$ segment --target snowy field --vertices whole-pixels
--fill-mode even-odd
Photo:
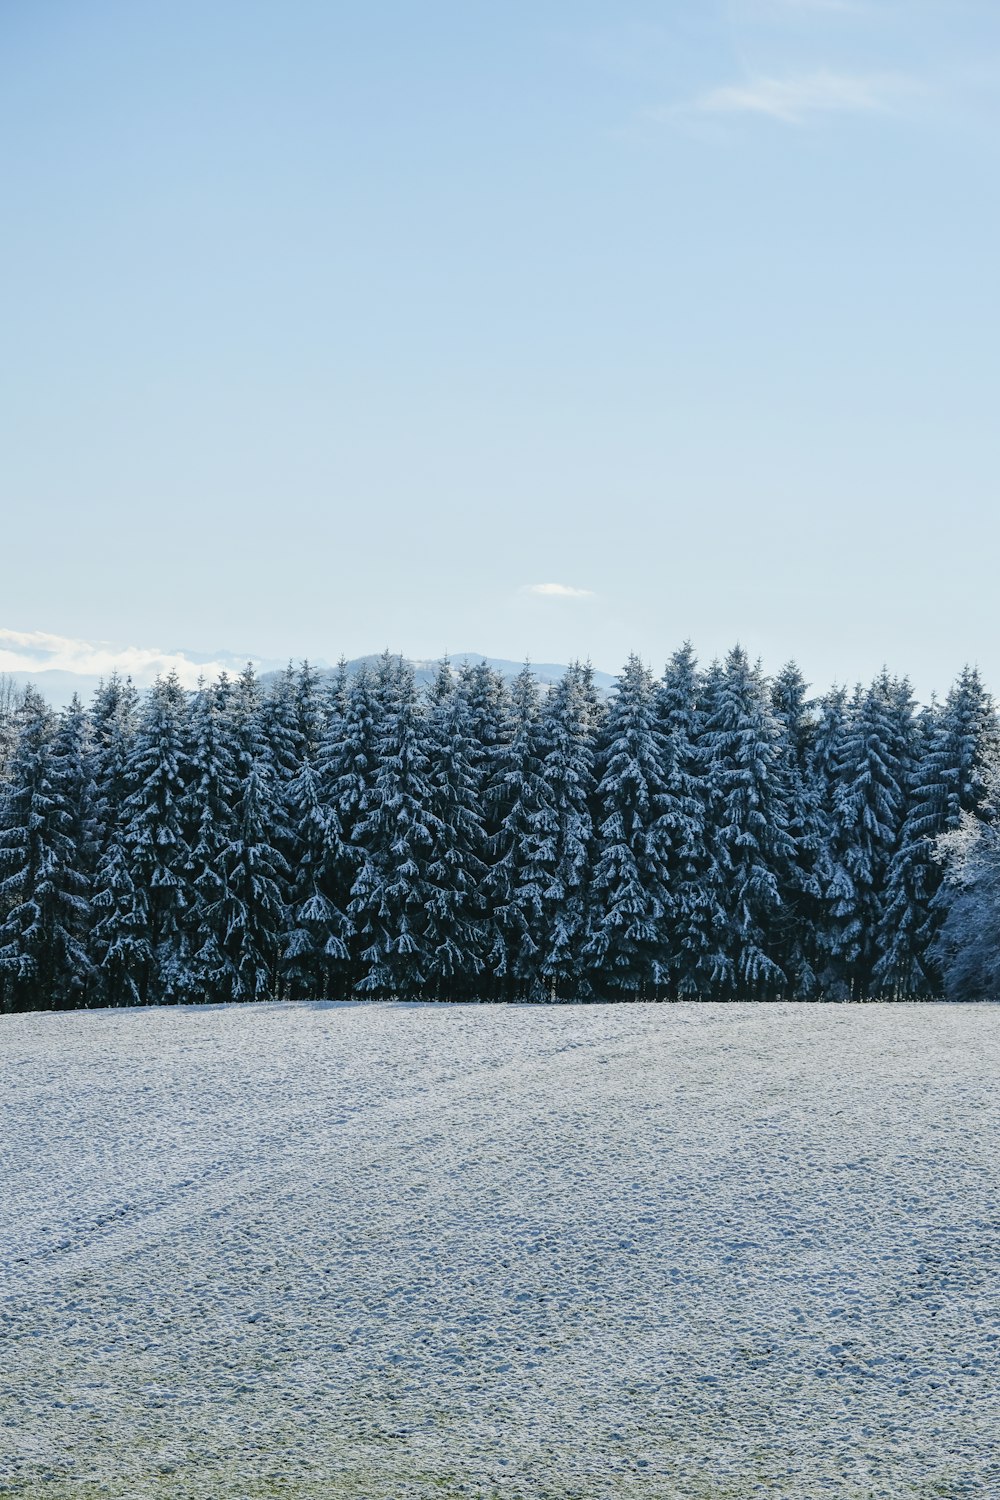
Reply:
[[[0,1017],[0,1494],[24,1497],[300,1497],[709,1500],[1000,1496],[1000,1095],[1000,1008],[779,1006],[460,1008],[373,1005],[245,1007]]]

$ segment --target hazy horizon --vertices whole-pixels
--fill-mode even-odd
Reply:
[[[224,672],[235,676],[250,661],[259,673],[272,673],[307,660],[321,671],[334,668],[342,652],[273,658],[253,651],[163,649],[63,638],[41,632],[29,633],[0,629],[0,678],[5,676],[20,684],[32,680],[56,707],[68,703],[74,691],[84,696],[114,672],[132,679],[141,689],[150,686],[156,678],[174,671],[185,688],[194,688],[201,680],[212,681]],[[454,662],[482,660],[518,668],[527,658],[477,651],[441,651],[423,656],[384,642],[379,648],[345,659],[352,661],[389,651],[419,665],[438,662],[447,657]],[[963,662],[946,682],[935,683],[925,694],[904,667],[897,671],[885,662],[892,676],[909,677],[918,703],[928,703],[933,695],[941,699],[966,665],[979,666],[974,662]],[[826,683],[809,680],[814,698],[839,685],[850,688],[867,679],[838,677]],[[528,663],[545,679],[548,668],[565,668],[570,661],[588,659],[574,652],[563,662],[549,662],[528,655]],[[610,663],[590,661],[604,687],[621,672],[626,662]],[[801,661],[794,657],[776,661],[761,660],[766,674],[773,676],[790,660]],[[658,676],[667,663],[652,661],[640,651],[635,652]],[[698,642],[692,642],[703,667],[712,659],[698,651]]]

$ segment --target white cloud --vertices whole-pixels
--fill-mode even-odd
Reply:
[[[182,653],[68,638],[40,631],[23,632],[0,628],[0,672],[18,672],[35,673],[47,670],[56,670],[87,677],[106,677],[116,670],[123,676],[129,675],[141,686],[148,685],[158,676],[174,670],[184,687],[194,687],[201,676],[211,681],[232,664],[213,661],[193,662]]]
[[[703,94],[692,106],[697,113],[717,115],[734,114],[756,114],[790,125],[801,125],[814,116],[849,113],[888,113],[913,85],[897,75],[853,75],[819,71],[782,77],[757,76],[744,83],[720,87]]]
[[[537,596],[560,598],[594,598],[593,591],[556,583],[540,583],[523,586],[520,592]]]

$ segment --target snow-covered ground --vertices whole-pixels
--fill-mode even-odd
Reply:
[[[650,1500],[1000,1495],[1000,1172],[1000,1008],[932,1006],[432,1007],[427,1006],[243,1007],[0,1017],[0,1494],[37,1497],[439,1497],[646,1497]]]

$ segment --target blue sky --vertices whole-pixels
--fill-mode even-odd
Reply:
[[[419,656],[466,650],[551,661],[580,654],[613,671],[633,648],[657,666],[688,635],[705,659],[739,639],[773,669],[793,653],[818,687],[889,667],[910,671],[924,696],[975,658],[1000,689],[994,584],[1000,532],[996,403],[1000,244],[1000,7],[985,0],[540,0],[496,6],[471,0],[114,3],[11,0],[0,11],[2,391],[3,629],[130,645],[335,658],[388,646]]]

